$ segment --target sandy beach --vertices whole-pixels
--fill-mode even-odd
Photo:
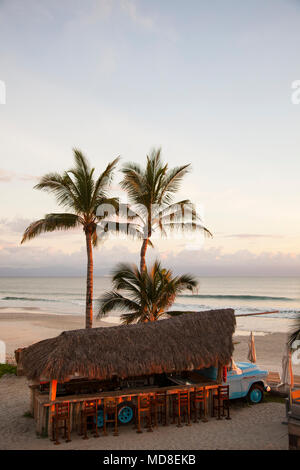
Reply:
[[[84,317],[79,316],[41,313],[38,309],[11,309],[2,307],[0,310],[0,339],[6,343],[6,352],[10,357],[14,352],[16,348],[28,346],[36,342],[59,335],[63,331],[84,328]],[[112,324],[102,321],[95,321],[95,326],[112,326]]]
[[[41,340],[59,335],[62,331],[76,329],[84,327],[84,318],[80,316],[70,315],[59,315],[42,313],[37,309],[23,309],[0,308],[0,339],[6,343],[6,351],[9,357],[12,357],[16,348],[29,346],[31,344]],[[294,320],[288,319],[265,317],[238,317],[234,340],[235,344],[234,359],[242,361],[247,360],[249,331],[254,331],[258,365],[269,370],[281,372],[281,362],[288,333],[294,324]],[[114,324],[100,320],[94,319],[94,327],[106,327],[113,326]],[[300,366],[295,364],[294,369],[294,374],[300,374]]]
[[[200,422],[189,427],[185,426],[178,428],[174,424],[167,427],[160,426],[151,433],[136,434],[131,425],[121,427],[119,437],[114,437],[110,431],[108,436],[95,439],[82,440],[76,433],[72,433],[72,441],[68,444],[61,440],[61,445],[56,446],[47,438],[38,438],[35,433],[35,424],[33,419],[23,416],[28,411],[29,393],[26,378],[6,375],[0,379],[0,449],[25,449],[86,450],[171,449],[179,450],[208,449],[245,449],[254,450],[262,449],[271,450],[288,448],[287,426],[282,423],[285,411],[284,405],[279,403],[263,403],[259,405],[249,406],[243,403],[233,404],[231,411],[232,421],[223,420],[219,421],[211,417],[207,423]]]
[[[287,428],[282,422],[285,415],[285,408],[283,403],[264,403],[250,407],[242,401],[232,405],[232,420],[219,422],[211,418],[207,424],[201,423],[179,429],[172,425],[167,428],[160,427],[151,434],[145,432],[132,438],[133,431],[130,426],[122,427],[119,438],[113,437],[111,433],[108,437],[84,441],[73,432],[71,444],[62,443],[57,449],[103,449],[107,450],[120,449],[258,449],[288,449]],[[34,419],[24,416],[29,409],[29,391],[27,378],[5,375],[0,380],[0,449],[53,449],[53,445],[48,439],[36,438]],[[13,357],[14,350],[18,347],[24,347],[37,341],[56,336],[64,330],[69,330],[83,327],[84,319],[78,316],[45,314],[33,309],[9,309],[1,308],[0,313],[0,339],[6,343],[8,356]],[[235,360],[247,360],[248,346],[248,334],[251,329],[255,332],[255,337],[258,366],[280,372],[282,355],[288,332],[292,324],[291,320],[268,318],[249,318],[237,318],[237,327],[234,339],[235,347],[234,356]],[[112,326],[111,322],[95,321],[94,326]],[[300,366],[294,368],[295,373],[300,373]],[[275,326],[279,331],[271,333]]]

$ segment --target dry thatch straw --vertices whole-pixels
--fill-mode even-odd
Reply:
[[[76,374],[85,377],[102,380],[111,379],[114,375],[123,378],[180,371],[227,364],[233,352],[233,344],[232,337],[235,327],[235,321],[234,310],[229,309],[189,313],[161,321],[126,325],[69,331],[64,332],[57,337],[39,342],[21,351],[18,365],[22,368],[27,377],[34,380],[42,378],[63,382]]]

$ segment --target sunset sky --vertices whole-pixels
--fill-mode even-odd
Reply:
[[[179,271],[189,271],[203,275],[300,275],[300,105],[291,104],[292,83],[300,78],[300,1],[296,0],[163,0],[52,0],[0,0],[0,79],[6,84],[6,104],[0,104],[0,131],[1,151],[0,174],[0,275],[82,275],[85,269],[85,242],[82,232],[46,235],[20,247],[22,232],[30,222],[58,208],[53,197],[32,189],[39,176],[52,171],[62,171],[72,166],[72,147],[80,147],[100,173],[110,160],[120,155],[123,161],[143,162],[152,147],[162,147],[162,155],[171,167],[191,162],[193,170],[185,180],[178,198],[189,198],[204,207],[204,221],[215,236],[202,246],[198,239],[172,238],[156,242],[157,251],[149,257],[160,255],[165,264]],[[95,274],[108,274],[115,261],[138,261],[139,242],[113,239],[100,248],[95,255]],[[117,190],[118,175],[113,186]]]

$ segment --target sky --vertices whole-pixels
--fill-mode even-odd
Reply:
[[[300,78],[300,0],[286,0],[156,0],[0,0],[0,81],[5,84],[6,94],[5,104],[0,104],[0,275],[82,275],[85,271],[85,240],[81,231],[44,235],[22,246],[19,241],[26,226],[34,220],[59,209],[53,197],[33,189],[40,176],[51,171],[62,171],[72,166],[72,147],[81,148],[99,173],[116,156],[121,155],[121,165],[128,161],[144,162],[152,147],[161,147],[163,159],[173,166],[191,163],[192,171],[184,180],[177,199],[188,198],[202,206],[205,224],[215,236],[202,245],[198,237],[157,239],[148,260],[161,257],[165,265],[179,272],[189,271],[201,275],[266,275],[287,276],[300,275],[300,193],[299,189],[300,105],[292,102],[292,84]],[[138,262],[140,242],[112,238],[95,252],[95,274],[108,274],[116,261]],[[113,183],[113,191],[117,191],[119,175]]]

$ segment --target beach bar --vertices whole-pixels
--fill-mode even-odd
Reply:
[[[36,422],[37,434],[51,436],[58,442],[54,432],[59,420],[64,420],[65,434],[69,440],[72,429],[87,438],[87,430],[90,426],[96,438],[101,427],[105,435],[110,422],[114,427],[114,433],[118,435],[118,425],[134,421],[138,432],[141,432],[141,420],[144,416],[147,420],[149,430],[160,421],[164,425],[169,424],[170,420],[180,426],[183,419],[190,425],[192,417],[197,422],[197,407],[200,402],[200,417],[205,420],[211,400],[221,386],[226,368],[231,359],[234,347],[232,338],[235,328],[234,310],[228,309],[189,313],[154,322],[68,331],[63,332],[59,336],[36,343],[26,348],[17,351],[16,357],[19,371],[30,380],[31,398],[31,411]],[[200,371],[217,370],[215,376]]]

